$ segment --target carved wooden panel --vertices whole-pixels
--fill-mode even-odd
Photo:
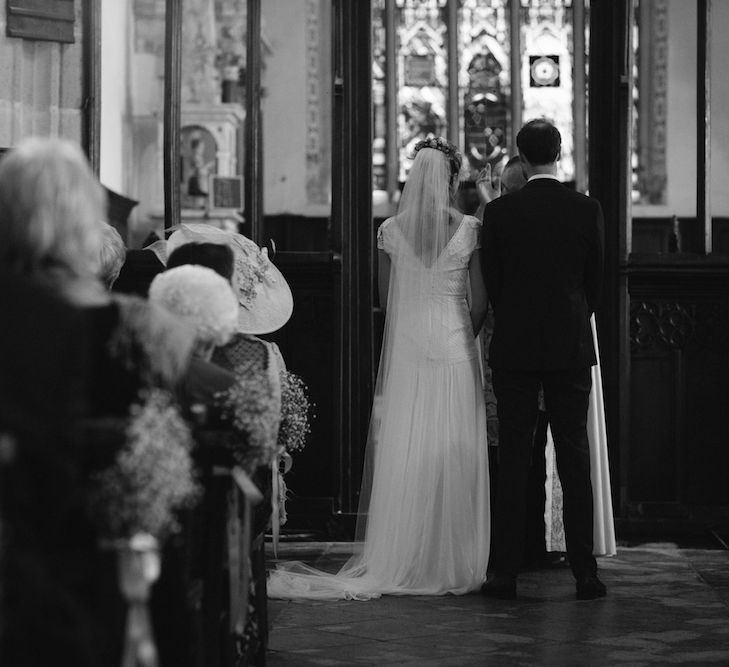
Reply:
[[[700,506],[729,506],[729,409],[729,280],[723,272],[712,274],[705,270],[692,275],[635,276],[631,285],[630,324],[631,373],[630,378],[630,436],[628,462],[628,494],[631,502],[677,503],[685,508]]]

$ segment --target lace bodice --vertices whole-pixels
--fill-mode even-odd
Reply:
[[[432,362],[450,362],[474,357],[476,352],[468,302],[468,265],[473,252],[478,248],[481,222],[478,218],[466,215],[432,267],[418,266],[418,262],[402,237],[398,237],[399,231],[396,218],[387,219],[378,229],[377,246],[391,257],[392,267],[390,290],[397,290],[397,276],[404,271],[420,270],[426,278],[421,284],[427,284],[428,289],[418,295],[399,294],[397,305],[397,338],[412,357],[412,361],[420,363],[424,357]]]
[[[444,252],[447,257],[456,258],[467,265],[473,250],[480,248],[479,239],[482,222],[479,218],[469,215],[464,215],[459,225],[447,245]],[[393,243],[393,234],[397,234],[396,217],[386,219],[379,227],[377,233],[377,248],[391,255],[395,252],[395,243]]]

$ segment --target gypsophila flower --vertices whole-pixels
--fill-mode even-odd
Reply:
[[[283,446],[288,453],[301,451],[305,445],[307,437],[310,433],[310,415],[311,405],[307,393],[307,387],[301,378],[297,375],[285,370],[281,375],[281,418],[278,439],[279,446]]]
[[[277,402],[265,375],[255,375],[250,377],[240,376],[230,389],[219,394],[217,398],[223,418],[229,422],[233,429],[230,439],[236,461],[248,472],[254,471],[257,467],[270,465],[276,453],[278,415]]]
[[[139,532],[148,533],[159,539],[179,530],[176,511],[192,504],[198,496],[199,489],[194,477],[192,458],[190,454],[193,444],[191,433],[168,392],[158,389],[152,389],[142,395],[142,402],[132,406],[126,433],[126,441],[114,464],[96,477],[96,490],[93,496],[93,508],[104,531],[112,538],[128,538]]]

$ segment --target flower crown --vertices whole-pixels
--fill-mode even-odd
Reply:
[[[444,153],[448,159],[453,174],[460,172],[462,161],[462,155],[455,145],[441,137],[427,137],[429,138],[417,142],[414,148],[414,156],[423,148],[430,148]]]

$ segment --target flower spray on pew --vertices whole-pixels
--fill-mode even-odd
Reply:
[[[166,537],[179,530],[177,512],[192,505],[198,497],[199,489],[195,479],[191,452],[193,443],[191,433],[170,394],[165,390],[154,388],[142,393],[139,403],[132,406],[125,434],[125,442],[110,467],[97,474],[93,504],[99,522],[107,537],[105,544],[117,550],[119,585],[128,605],[123,667],[141,665],[152,667],[158,665],[148,606],[151,587],[160,575],[160,544]]]

